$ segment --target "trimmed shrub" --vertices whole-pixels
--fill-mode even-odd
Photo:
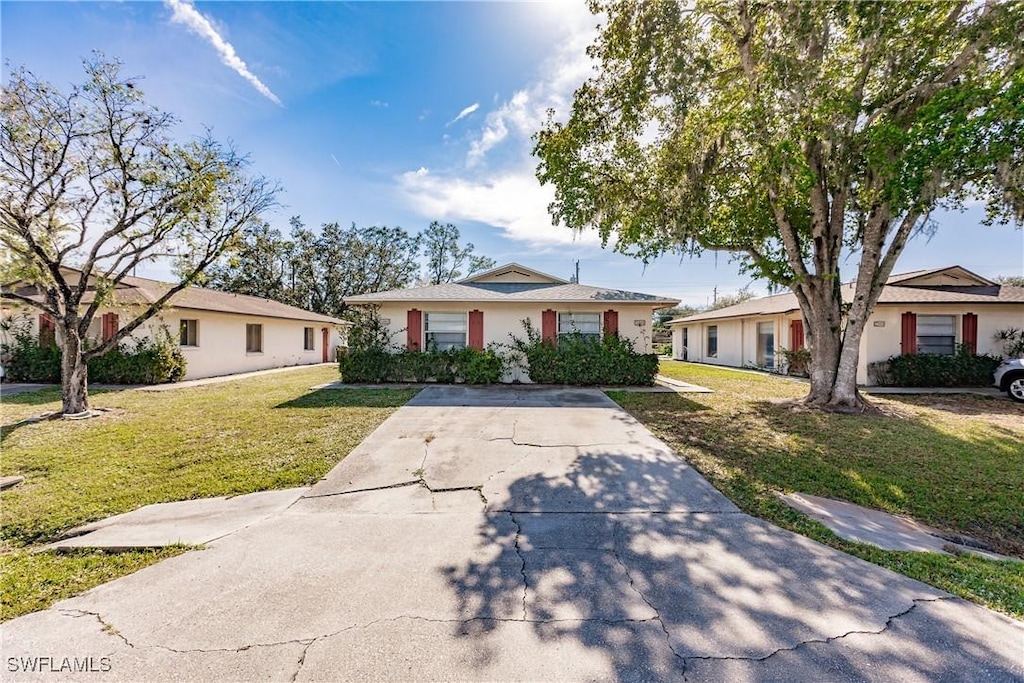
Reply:
[[[340,359],[339,367],[343,381],[352,383],[425,382],[478,384],[488,384],[500,381],[505,365],[504,360],[494,347],[482,350],[468,348],[461,349],[416,351],[401,350],[395,353],[377,349],[352,350]]]
[[[186,372],[186,360],[180,349],[165,330],[161,338],[155,341],[145,338],[127,340],[117,347],[88,361],[88,378],[90,382],[114,384],[155,384],[181,381]],[[40,345],[32,333],[30,320],[19,321],[13,320],[4,323],[9,340],[0,346],[7,379],[14,381],[57,383],[61,381],[60,372],[61,355],[57,344]],[[83,345],[90,348],[87,339]]]
[[[888,359],[889,375],[893,384],[897,386],[944,387],[985,386],[991,385],[994,371],[999,364],[1000,358],[986,354],[980,355],[971,354],[966,345],[959,345],[955,355],[921,354],[895,356]]]
[[[523,324],[526,335],[526,340],[513,337],[512,346],[517,355],[525,359],[526,369],[531,380],[538,383],[577,385],[653,385],[659,364],[657,354],[641,354],[636,352],[631,341],[614,335],[605,335],[600,339],[589,338],[578,334],[562,335],[556,344],[542,340],[539,334],[532,326],[528,319]]]

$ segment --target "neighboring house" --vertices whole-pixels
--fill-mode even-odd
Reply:
[[[338,346],[343,346],[350,323],[271,300],[198,287],[188,287],[173,296],[165,308],[135,331],[132,336],[156,338],[166,332],[179,344],[187,362],[186,380],[273,368],[335,361]],[[146,306],[155,301],[173,285],[167,283],[138,277],[125,277],[114,290],[111,303],[102,307],[93,319],[87,338],[104,341],[116,332],[124,320],[131,320]],[[7,298],[2,298],[3,319],[27,314],[34,333],[52,338],[54,326],[49,316],[36,309]],[[15,291],[32,296],[37,295],[35,288],[27,287]],[[72,279],[74,271],[66,270],[65,276]],[[84,303],[94,300],[87,294]]]
[[[867,369],[869,363],[884,361],[895,355],[918,353],[954,354],[958,344],[965,344],[975,352],[1002,355],[1001,344],[994,339],[995,332],[1009,328],[1024,329],[1024,288],[998,284],[958,266],[896,274],[889,278],[866,325],[860,347],[858,384],[875,383]],[[796,350],[804,347],[804,322],[795,294],[787,293],[747,301],[733,306],[672,320],[668,324],[673,331],[673,358],[734,367],[754,366],[774,370],[783,367],[778,348]],[[853,284],[843,285],[843,299],[849,301],[853,294]]]
[[[604,333],[616,334],[633,342],[637,352],[651,352],[652,311],[677,305],[679,301],[656,296],[569,282],[515,263],[510,263],[472,276],[455,283],[395,290],[349,297],[344,300],[348,305],[377,306],[396,346],[417,350],[435,346],[439,349],[470,347],[482,349],[491,344],[508,344],[512,335],[525,339],[523,321],[528,320],[544,339],[556,341],[559,335],[576,332],[597,337]]]

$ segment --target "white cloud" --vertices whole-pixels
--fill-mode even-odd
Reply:
[[[469,116],[475,112],[480,108],[480,104],[477,102],[468,106],[461,110],[457,116],[451,121],[447,125],[449,126]]]
[[[557,26],[561,34],[550,43],[557,46],[539,66],[535,80],[516,90],[507,100],[497,101],[479,129],[469,138],[464,167],[434,171],[423,168],[397,177],[399,189],[416,211],[431,219],[478,221],[499,227],[507,238],[525,243],[535,248],[554,247],[569,244],[597,245],[601,242],[593,230],[578,235],[564,226],[554,226],[546,208],[555,199],[551,186],[541,186],[535,176],[536,161],[532,156],[532,136],[547,121],[547,110],[554,109],[560,117],[568,114],[575,91],[591,73],[592,63],[585,51],[596,35],[596,19],[586,11],[585,3],[549,3],[530,6],[546,14],[542,18],[549,28]],[[476,111],[480,104],[474,104],[461,112],[452,123]]]
[[[507,238],[523,242],[538,248],[568,244],[599,245],[599,236],[593,231],[577,234],[564,226],[554,226],[545,208],[555,198],[551,187],[542,187],[528,170],[516,172],[511,171],[481,179],[460,178],[433,174],[424,166],[417,170],[402,174],[399,179],[401,189],[416,210],[423,215],[438,220],[470,220],[500,227]]]
[[[386,101],[378,100],[374,99],[376,100],[371,100],[369,104],[374,107],[383,108],[389,108],[389,103]]]
[[[183,24],[194,33],[207,40],[218,53],[223,64],[229,67],[245,79],[265,97],[279,106],[283,106],[279,98],[256,76],[249,69],[246,64],[237,54],[233,46],[222,37],[208,18],[199,12],[192,3],[186,0],[165,0],[165,4],[172,10],[171,22]]]

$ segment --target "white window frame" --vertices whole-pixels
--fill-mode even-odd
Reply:
[[[774,368],[777,362],[776,327],[775,322],[758,322],[756,330],[757,340],[757,356],[759,365],[768,368]],[[769,357],[767,349],[762,347],[762,338],[770,335],[772,349],[769,362]],[[770,333],[764,334],[761,330],[770,326]]]
[[[304,326],[303,341],[303,350],[309,352],[315,351],[315,327],[308,326]]]
[[[718,325],[710,325],[706,327],[705,341],[706,345],[706,356],[710,358],[718,358]],[[714,351],[711,350],[711,345],[712,331],[714,331]]]
[[[603,330],[602,312],[559,312],[557,320],[557,337],[561,338],[573,334],[578,334],[585,339],[601,340]],[[596,324],[596,332],[584,331],[583,326],[591,326]]]
[[[423,312],[424,351],[434,348],[438,350],[459,349],[468,347],[468,312],[434,311]],[[446,335],[452,337],[460,334],[462,338],[461,342],[450,339],[438,342],[434,340],[437,336]],[[435,320],[435,328],[440,327],[441,329],[430,330],[430,319],[433,315]],[[459,327],[461,322],[461,329],[449,329]]]
[[[263,324],[259,323],[246,323],[246,353],[253,355],[263,353]],[[253,344],[253,336],[254,331],[257,344]]]
[[[916,347],[918,353],[931,353],[941,355],[955,355],[956,351],[957,337],[957,316],[952,314],[918,314],[916,318],[916,328],[917,332],[915,341]],[[929,323],[928,319],[946,319],[949,323],[949,334],[933,335],[922,335],[922,327],[927,327]],[[948,351],[923,350],[921,346],[934,348],[940,345],[936,343],[922,344],[922,338],[927,338],[932,340],[948,338],[951,342],[948,347]],[[944,348],[947,345],[941,344]]]
[[[179,324],[179,346],[183,348],[195,348],[199,346],[199,319],[186,319],[182,318]],[[191,323],[192,331],[192,335],[188,334],[189,323]],[[190,336],[192,343],[188,343]]]

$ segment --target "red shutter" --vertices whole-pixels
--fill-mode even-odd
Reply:
[[[114,336],[117,332],[119,328],[119,318],[117,313],[107,313],[102,316],[102,341],[105,342]]]
[[[618,325],[618,311],[610,309],[604,312],[603,323],[603,331],[606,336],[618,336],[619,332]]]
[[[796,351],[804,348],[804,328],[802,319],[791,320],[790,329],[790,351]]]
[[[966,345],[971,354],[977,354],[977,315],[972,313],[967,313],[963,315],[962,326],[962,344]]]
[[[421,350],[422,346],[422,312],[416,309],[410,309],[407,315],[407,350]]]
[[[904,312],[902,316],[901,351],[902,355],[913,355],[917,353],[916,314],[909,312]]]
[[[482,351],[484,347],[483,338],[483,312],[479,310],[471,310],[468,315],[468,347]]]
[[[52,316],[46,312],[39,315],[39,346],[46,346],[55,344],[55,322]]]
[[[551,309],[547,309],[542,312],[542,340],[555,343],[557,339],[557,312]]]

